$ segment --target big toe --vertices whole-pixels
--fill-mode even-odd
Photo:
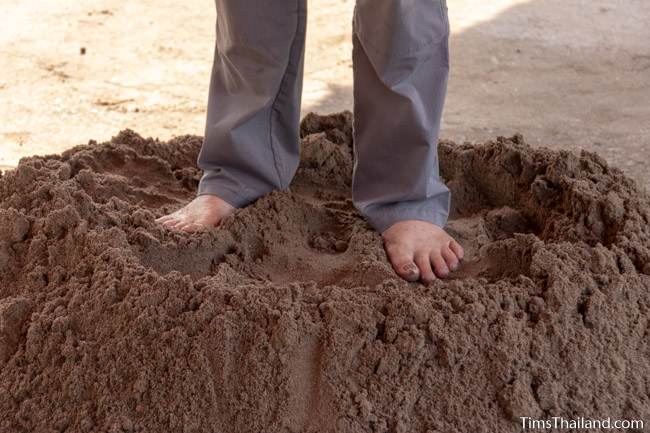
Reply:
[[[417,281],[420,277],[420,272],[413,259],[413,255],[400,250],[395,251],[393,250],[389,250],[389,258],[396,273],[401,277],[410,282]]]
[[[394,265],[393,265],[396,271],[401,277],[410,282],[418,281],[420,277],[420,273],[418,268],[416,264],[412,261],[408,262],[404,262]]]

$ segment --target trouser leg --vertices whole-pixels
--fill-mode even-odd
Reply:
[[[357,0],[353,25],[354,111],[354,139],[356,160],[353,181],[353,199],[356,206],[375,228],[381,232],[396,222],[409,219],[424,220],[444,227],[448,216],[450,204],[450,192],[438,175],[437,144],[449,68],[448,53],[448,40],[449,30],[445,0]]]
[[[287,188],[299,163],[299,129],[306,20],[306,0],[216,0],[217,12],[217,37],[210,89],[204,142],[198,158],[198,165],[204,172],[197,193],[217,195],[236,207],[240,207],[273,190]]]

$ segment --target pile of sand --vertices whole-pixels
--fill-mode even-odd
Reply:
[[[531,149],[518,136],[476,146],[441,143],[441,171],[455,197],[450,230],[466,248],[468,261],[451,279],[425,286],[396,279],[385,257],[379,237],[353,209],[348,192],[352,167],[350,114],[323,117],[309,115],[302,123],[304,156],[291,192],[274,192],[226,220],[220,229],[191,235],[163,230],[153,220],[192,198],[200,174],[194,166],[201,138],[186,136],[162,143],[125,130],[109,143],[82,145],[60,155],[29,158],[0,178],[0,426],[2,432],[503,432],[521,431],[518,416],[650,419],[650,349],[649,345],[650,271],[650,201],[631,181],[596,155]]]

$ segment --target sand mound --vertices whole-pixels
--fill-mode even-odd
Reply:
[[[193,165],[202,140],[187,135],[163,144],[126,130],[107,143],[79,146],[61,155],[27,158],[0,180],[0,432],[514,432],[520,430],[518,416],[650,419],[650,349],[648,344],[650,296],[650,200],[628,179],[596,155],[530,149],[519,136],[475,146],[441,143],[441,170],[455,196],[450,227],[469,253],[466,265],[450,279],[427,286],[402,282],[393,275],[377,235],[354,210],[348,195],[352,166],[350,114],[322,117],[310,114],[302,123],[304,155],[291,193],[272,193],[226,220],[220,230],[190,235],[161,230],[153,220],[191,198],[200,174]]]

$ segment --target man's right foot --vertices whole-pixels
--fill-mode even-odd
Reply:
[[[155,221],[167,228],[189,232],[193,232],[217,226],[222,219],[232,214],[236,210],[233,206],[215,195],[200,195],[182,208],[172,213],[159,218]]]

